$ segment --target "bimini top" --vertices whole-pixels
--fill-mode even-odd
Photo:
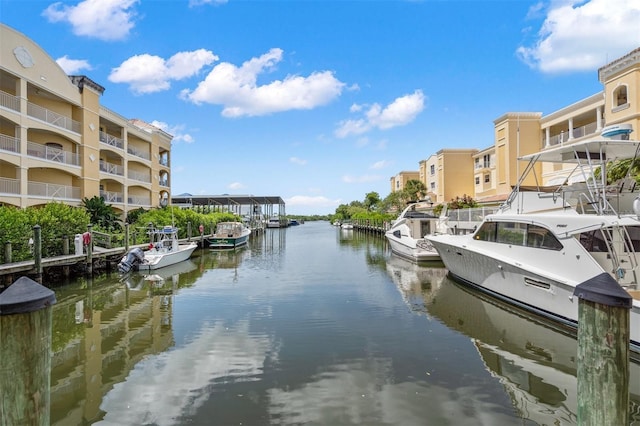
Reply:
[[[596,164],[603,164],[610,161],[632,158],[636,156],[640,155],[640,141],[636,140],[609,140],[601,139],[573,143],[554,147],[547,150],[536,153],[523,156],[518,159],[523,160],[534,160],[538,162],[569,163],[578,163],[590,162]]]

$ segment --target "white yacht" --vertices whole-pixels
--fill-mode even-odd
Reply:
[[[577,327],[579,298],[574,296],[577,286],[584,283],[595,283],[614,290],[630,309],[630,350],[640,356],[640,276],[638,251],[640,247],[640,198],[635,190],[635,181],[626,179],[612,186],[606,184],[606,162],[635,158],[640,152],[640,141],[604,139],[554,147],[522,158],[530,161],[520,181],[507,200],[496,213],[486,216],[476,231],[468,235],[430,235],[426,237],[436,247],[444,264],[453,277],[515,305],[573,327]],[[536,162],[573,163],[580,178],[570,175],[566,177],[565,182],[576,182],[552,187],[526,187],[521,184],[528,172],[535,172]]]
[[[385,236],[390,244],[392,252],[397,255],[416,262],[433,261],[439,261],[440,257],[433,245],[424,237],[428,235],[439,232],[447,232],[446,227],[446,219],[434,215],[433,208],[433,204],[428,200],[423,200],[410,203],[401,213],[391,226],[390,229],[385,232]]]
[[[124,255],[118,265],[119,271],[124,274],[132,271],[150,271],[173,265],[179,262],[189,259],[193,252],[197,247],[197,243],[192,241],[182,244],[178,238],[178,228],[171,226],[166,226],[160,229],[154,229],[149,232],[153,242],[149,246],[148,250],[144,251],[138,247],[132,249]]]

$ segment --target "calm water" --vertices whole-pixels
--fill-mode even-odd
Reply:
[[[268,229],[264,236],[253,237],[248,247],[236,252],[196,251],[191,261],[150,276],[135,275],[122,282],[116,275],[85,279],[56,290],[58,302],[53,308],[52,425],[267,425],[271,424],[348,425],[561,425],[576,423],[576,341],[480,298],[446,278],[444,268],[416,266],[391,255],[383,237],[336,229],[325,222],[310,222],[286,229]],[[634,364],[631,379],[632,409],[636,411],[634,424],[640,425],[640,369]]]

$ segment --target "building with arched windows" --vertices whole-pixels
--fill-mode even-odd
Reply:
[[[100,98],[105,89],[87,76],[68,76],[48,54],[29,38],[5,25],[0,24],[0,141],[0,204],[24,207],[40,205],[55,201],[71,205],[80,205],[83,198],[102,197],[119,212],[125,213],[132,209],[157,207],[170,200],[170,185],[171,135],[143,121],[128,119],[100,104]]]

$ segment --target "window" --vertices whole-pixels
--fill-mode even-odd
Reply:
[[[434,190],[435,190],[436,185],[435,182],[431,182],[430,185],[431,189]]]
[[[473,239],[491,242],[496,242],[496,231],[497,227],[495,222],[484,222],[481,226],[476,232]]]
[[[623,85],[615,89],[613,93],[613,106],[616,107],[627,104],[628,102],[627,86]]]
[[[522,246],[543,249],[556,250],[560,250],[564,247],[551,231],[540,226],[515,222],[484,222],[474,236],[474,239],[484,241],[501,243],[516,246]]]
[[[485,183],[489,183],[490,181],[490,176],[489,174],[485,174],[484,177],[484,181]]]
[[[435,165],[431,165],[430,168],[430,174],[433,175],[435,174]]]
[[[479,177],[475,177],[475,184],[478,185],[480,184],[480,179]]]

